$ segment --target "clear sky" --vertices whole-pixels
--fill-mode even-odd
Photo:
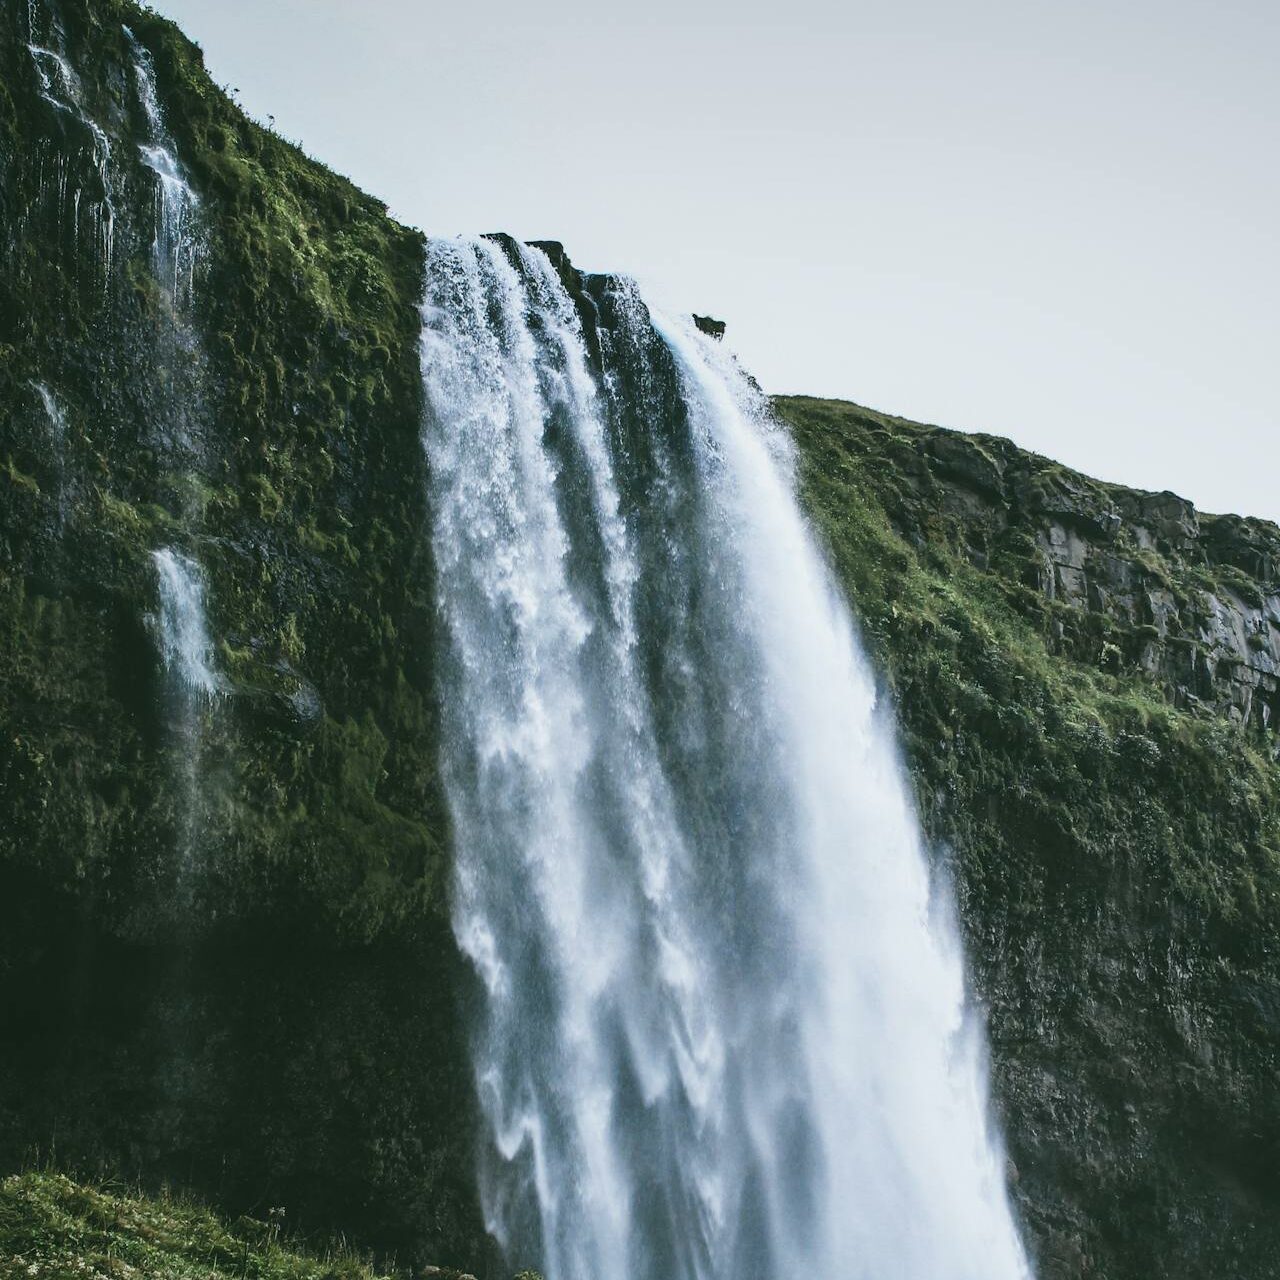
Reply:
[[[1280,0],[850,0],[685,0],[444,3],[432,0],[156,0],[203,46],[214,79],[237,90],[246,109],[388,202],[396,216],[435,235],[505,229],[522,238],[560,238],[579,266],[634,274],[660,302],[725,318],[730,342],[768,390],[837,396],[932,423],[1002,434],[1102,478],[1182,493],[1204,509],[1280,517]]]

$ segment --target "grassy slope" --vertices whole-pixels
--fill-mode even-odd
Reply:
[[[231,1222],[194,1199],[163,1194],[150,1196],[116,1186],[75,1180],[62,1173],[32,1170],[0,1179],[0,1276],[20,1280],[233,1280],[401,1280],[410,1275],[445,1280],[475,1280],[464,1271],[427,1265],[405,1270],[392,1263],[381,1267],[340,1238],[321,1250],[288,1234],[284,1209],[268,1209],[266,1220],[244,1215]],[[536,1271],[519,1271],[513,1280],[542,1280]]]
[[[280,1218],[263,1221],[244,1216],[230,1223],[196,1202],[168,1197],[147,1197],[115,1188],[78,1183],[62,1174],[29,1172],[0,1181],[0,1275],[21,1280],[235,1280],[385,1280],[365,1259],[338,1244],[322,1254],[312,1253],[282,1237]]]

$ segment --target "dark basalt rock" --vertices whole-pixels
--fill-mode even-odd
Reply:
[[[946,512],[972,563],[988,567],[998,549],[1008,569],[1040,598],[1024,601],[1030,616],[1050,618],[1047,631],[1055,651],[1082,661],[1107,664],[1158,681],[1174,706],[1204,702],[1229,719],[1271,730],[1280,724],[1280,530],[1264,521],[1200,514],[1191,503],[1171,493],[1146,493],[1097,482],[1000,440],[911,425],[912,447],[925,462],[925,471],[907,469],[919,502],[895,508],[895,523],[908,538],[920,535],[939,509]]]
[[[726,330],[725,322],[706,316],[694,314],[692,318],[699,331],[717,340],[723,339]]]
[[[562,277],[576,272],[569,257],[562,242],[549,240],[541,241],[535,240],[528,243],[533,247],[539,249],[546,254],[552,265]]]
[[[237,1213],[261,1203],[284,1204],[303,1231],[342,1230],[405,1258],[483,1265],[487,1247],[471,1178],[470,1080],[459,1008],[469,982],[447,923],[447,829],[434,745],[433,619],[418,362],[422,237],[387,219],[385,208],[244,117],[205,75],[198,50],[158,15],[119,0],[0,0],[0,904],[0,1170],[52,1150],[73,1167],[186,1185]],[[145,127],[125,22],[148,52],[179,160],[200,197],[193,302],[180,308],[158,283],[154,262],[156,180],[139,155]],[[175,699],[149,619],[158,609],[154,550],[181,546],[200,562],[221,690],[187,707]],[[40,41],[64,54],[78,78],[78,110],[108,138],[115,221],[110,265],[103,250],[102,181],[91,128],[47,101],[26,38],[33,13]],[[65,421],[51,419],[42,387]]]

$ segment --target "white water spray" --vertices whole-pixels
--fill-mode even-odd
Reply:
[[[199,201],[177,158],[176,149],[165,123],[158,96],[153,62],[149,53],[126,25],[123,30],[134,56],[134,71],[140,101],[147,124],[147,141],[139,146],[140,157],[156,178],[156,230],[153,245],[153,254],[157,275],[176,302],[184,301],[190,295],[196,255],[194,220]]]
[[[211,699],[223,690],[223,682],[214,663],[214,648],[208,632],[203,579],[197,562],[171,548],[163,548],[152,553],[159,590],[159,609],[153,620],[165,668],[172,676],[181,692],[188,698]]]
[[[794,500],[787,439],[726,353],[682,324],[652,317],[630,286],[601,282],[597,356],[560,279],[540,251],[480,242],[431,242],[423,341],[434,546],[443,623],[444,770],[456,832],[455,931],[486,989],[474,1051],[477,1088],[489,1131],[480,1177],[487,1223],[514,1262],[541,1265],[550,1280],[721,1280],[809,1275],[830,1280],[1020,1280],[1028,1274],[988,1127],[978,1044],[966,1027],[962,967],[936,910],[909,792],[851,623]]]

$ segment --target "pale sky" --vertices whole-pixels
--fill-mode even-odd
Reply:
[[[579,267],[633,274],[659,302],[727,320],[729,342],[768,390],[840,397],[923,421],[1000,434],[1104,479],[1183,493],[1203,509],[1280,517],[1280,0],[902,0],[835,4],[812,0],[649,0],[631,7],[570,0],[441,4],[420,0],[156,0],[204,49],[213,78],[237,89],[244,108],[387,202],[396,216],[433,234],[506,230],[523,239],[561,239]]]

